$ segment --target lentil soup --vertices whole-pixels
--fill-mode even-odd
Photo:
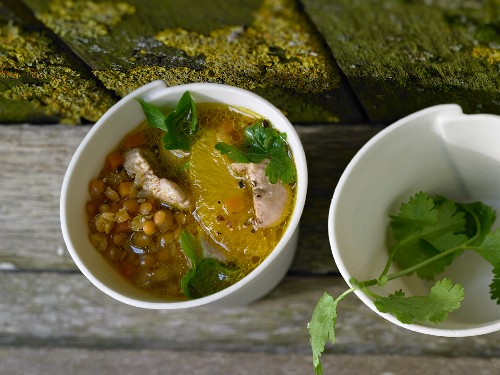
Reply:
[[[216,103],[196,103],[199,130],[189,151],[165,149],[162,140],[164,130],[150,127],[146,120],[125,136],[116,148],[108,154],[98,177],[89,183],[90,198],[86,207],[91,241],[96,250],[129,282],[167,300],[179,300],[212,294],[237,282],[253,270],[271,253],[285,232],[295,205],[296,193],[296,182],[280,184],[286,197],[281,212],[271,225],[259,224],[256,200],[260,193],[256,186],[256,179],[238,170],[232,160],[214,147],[219,141],[240,146],[244,144],[245,130],[259,122],[265,127],[273,127],[268,121],[246,110]],[[222,266],[204,272],[203,292],[197,295],[187,295],[182,286],[183,279],[196,266],[183,248],[181,238],[185,231],[195,240],[197,257],[213,260]],[[166,201],[154,193],[154,189],[146,186],[146,172],[131,173],[127,163],[132,152],[139,152],[151,168],[147,173],[156,179],[165,181],[182,191],[185,203]]]

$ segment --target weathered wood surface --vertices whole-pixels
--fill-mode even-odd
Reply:
[[[298,354],[282,354],[227,352],[194,352],[155,350],[104,350],[72,349],[34,349],[30,348],[12,349],[0,349],[1,366],[7,375],[70,374],[77,375],[93,375],[98,374],[115,375],[133,374],[166,375],[188,374],[192,375],[227,374],[252,375],[256,374],[291,375],[302,375],[311,373],[309,356]],[[457,358],[452,360],[446,357],[429,357],[424,360],[420,357],[404,356],[385,356],[330,355],[325,354],[324,374],[351,375],[361,374],[366,375],[397,374],[440,375],[461,374],[496,375],[500,367],[498,359]],[[193,366],[193,362],[201,364],[197,367]]]
[[[72,155],[89,130],[90,126],[69,127],[61,125],[43,126],[14,125],[0,127],[0,266],[23,270],[64,269],[76,269],[65,248],[60,229],[59,212],[60,189],[65,171]],[[296,128],[303,142],[309,167],[309,190],[301,227],[301,236],[299,250],[292,268],[292,272],[311,272],[321,274],[334,272],[336,268],[332,258],[328,241],[327,222],[329,204],[336,184],[343,170],[356,151],[370,138],[377,133],[380,127],[362,126],[319,126],[297,126]]]
[[[81,365],[83,360],[93,362],[79,370],[85,373],[101,362],[114,371],[123,370],[127,373],[134,373],[135,367],[120,367],[135,358],[153,373],[162,370],[175,375],[177,370],[198,372],[202,366],[208,374],[218,374],[220,369],[233,369],[235,374],[263,373],[286,373],[292,363],[298,367],[290,373],[311,373],[308,336],[306,326],[315,303],[325,290],[338,295],[345,289],[345,283],[337,277],[309,277],[289,276],[272,293],[262,300],[245,307],[219,309],[203,308],[185,311],[167,311],[143,310],[122,304],[106,296],[95,288],[80,273],[34,272],[1,272],[0,277],[2,335],[0,337],[0,358],[8,353],[16,354],[16,358],[29,360],[36,370],[32,373],[46,373],[40,369],[71,367]],[[500,334],[463,338],[442,338],[416,334],[387,322],[372,312],[352,295],[345,300],[339,310],[338,341],[334,347],[328,347],[324,360],[326,373],[369,374],[376,370],[409,374],[464,373],[459,368],[479,370],[481,374],[496,374],[500,368]],[[13,362],[1,359],[0,371],[3,375]],[[167,359],[179,358],[180,362],[172,363]],[[52,361],[59,353],[66,356]],[[411,363],[416,367],[402,370]]]
[[[95,122],[114,102],[112,95],[87,71],[88,67],[82,65],[80,60],[76,60],[49,37],[46,29],[42,26],[30,23],[12,12],[0,1],[0,123],[17,122],[45,123],[52,122],[79,123],[83,121]]]
[[[384,123],[391,122],[419,109],[442,103],[458,103],[469,113],[480,112],[500,114],[500,80],[497,72],[500,62],[500,0],[477,1],[461,0],[426,1],[374,0],[301,0],[305,11],[324,37],[343,73],[372,121]]]
[[[328,245],[326,218],[333,189],[345,166],[357,150],[381,128],[370,126],[296,126],[306,150],[310,175],[310,188],[303,219],[298,253],[290,272],[274,291],[261,300],[247,306],[219,309],[206,307],[184,311],[163,311],[139,309],[118,302],[96,289],[76,268],[65,249],[60,232],[58,215],[59,193],[64,172],[75,149],[89,130],[89,126],[73,127],[62,126],[2,125],[0,133],[0,374],[134,374],[138,373],[159,374],[306,374],[313,373],[307,327],[315,304],[325,290],[336,296],[345,290],[346,284],[338,275]],[[339,308],[338,337],[336,346],[328,346],[323,358],[325,374],[453,374],[458,373],[497,374],[500,370],[500,333],[468,338],[446,338],[421,335],[396,326],[379,317],[353,296],[348,296]]]
[[[147,6],[141,0],[129,0],[117,2],[103,1],[24,0],[20,3],[6,0],[16,12],[24,3],[43,24],[50,29],[88,65],[96,77],[109,89],[121,96],[155,79],[163,79],[170,85],[192,82],[218,82],[238,86],[259,93],[279,107],[295,122],[354,122],[362,120],[362,111],[354,100],[331,55],[314,27],[297,6],[295,0],[207,0],[203,1],[173,0],[149,0]]]

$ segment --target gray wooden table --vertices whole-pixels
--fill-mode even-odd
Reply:
[[[310,173],[310,187],[301,226],[301,235],[298,252],[287,277],[273,292],[263,299],[248,306],[221,309],[203,308],[186,311],[149,311],[121,304],[96,289],[78,270],[66,251],[59,225],[59,194],[64,173],[72,154],[91,126],[72,127],[59,125],[2,125],[0,129],[0,374],[292,374],[313,374],[307,328],[316,301],[324,291],[339,295],[346,286],[337,271],[329,249],[326,223],[329,203],[340,174],[355,153],[380,127],[360,125],[342,126],[296,126],[306,151]],[[354,296],[349,296],[339,309],[338,340],[335,346],[329,346],[323,357],[325,374],[500,374],[500,333],[468,338],[440,338],[414,333],[389,323],[372,312]]]

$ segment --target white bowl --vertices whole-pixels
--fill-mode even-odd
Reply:
[[[333,195],[329,215],[329,237],[333,255],[340,272],[347,282],[353,277],[361,281],[379,277],[389,256],[386,244],[389,221],[388,214],[398,214],[400,204],[419,191],[424,191],[432,195],[439,194],[460,202],[482,201],[500,210],[500,117],[491,115],[464,115],[458,105],[440,105],[420,111],[400,120],[383,130],[370,140],[354,157],[341,177]],[[438,324],[403,324],[392,315],[379,312],[370,298],[359,289],[355,292],[362,301],[375,312],[391,322],[414,331],[439,336],[473,336],[500,330],[500,306],[490,299],[488,286],[492,279],[492,266],[469,250],[454,261],[445,273],[454,283],[460,282],[464,287],[465,298],[460,309],[450,314],[447,320]],[[375,287],[374,292],[385,295],[403,288],[407,296],[428,294],[430,284],[413,275],[391,281],[383,288]]]
[[[76,151],[68,167],[62,186],[60,205],[60,213],[63,236],[69,252],[82,273],[99,289],[117,300],[137,307],[157,309],[175,309],[206,305],[232,305],[245,304],[260,298],[271,291],[282,279],[291,265],[297,245],[299,220],[304,206],[308,181],[306,160],[303,148],[295,129],[281,112],[266,100],[246,90],[220,84],[198,83],[167,87],[163,81],[155,81],[138,89],[125,97],[107,111],[99,121],[93,126]],[[280,131],[287,133],[287,140],[296,163],[298,184],[296,202],[290,223],[281,240],[273,251],[259,266],[243,279],[231,286],[217,293],[198,299],[174,302],[166,302],[157,297],[152,296],[128,283],[112,267],[93,247],[89,239],[85,206],[89,198],[88,183],[98,175],[107,154],[118,145],[122,137],[137,126],[145,118],[142,108],[135,98],[141,98],[156,105],[174,107],[185,91],[189,91],[195,102],[219,102],[248,109],[268,119]]]

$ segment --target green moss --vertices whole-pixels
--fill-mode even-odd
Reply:
[[[112,105],[113,100],[107,92],[97,86],[94,80],[85,78],[77,71],[73,69],[65,56],[56,50],[50,39],[38,31],[26,32],[12,23],[0,24],[0,99],[3,108],[0,112],[0,118],[1,122],[18,121],[31,121],[26,109],[33,111],[33,121],[45,119],[50,120],[57,119],[61,122],[75,124],[82,120],[95,121]]]
[[[62,37],[81,38],[95,38],[101,36],[107,35],[112,27],[121,21],[123,17],[135,13],[135,7],[125,2],[116,2],[110,1],[102,2],[98,2],[83,0],[52,0],[48,5],[48,10],[43,12],[37,12],[37,17],[56,33]]]
[[[260,9],[255,12],[253,22],[246,27],[239,26],[231,26],[215,29],[207,35],[178,28],[165,29],[157,33],[155,38],[169,47],[180,49],[190,56],[204,55],[205,59],[205,66],[202,72],[191,70],[187,73],[187,81],[200,79],[205,80],[221,79],[226,83],[250,89],[261,87],[287,87],[302,92],[316,93],[330,90],[339,87],[340,78],[322,43],[307,20],[298,10],[293,0],[264,0]]]

